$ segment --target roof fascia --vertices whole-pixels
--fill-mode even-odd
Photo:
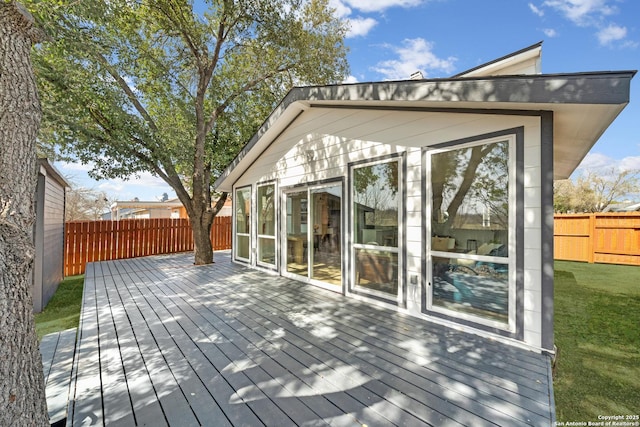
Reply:
[[[48,158],[39,158],[38,161],[41,167],[46,171],[46,175],[50,175],[54,179],[63,187],[70,188],[71,186],[69,182],[66,179],[50,161]]]
[[[329,103],[355,106],[364,103],[371,105],[398,102],[416,102],[416,107],[439,102],[469,102],[478,103],[478,108],[491,108],[499,103],[502,110],[510,103],[531,104],[534,110],[536,104],[625,104],[629,102],[630,82],[637,71],[607,71],[580,73],[516,76],[506,76],[420,80],[412,80],[300,87],[293,88],[271,114],[261,127],[219,177],[214,184],[214,188],[218,188],[238,165],[247,154],[269,130],[286,113],[292,121],[302,112],[317,103]]]

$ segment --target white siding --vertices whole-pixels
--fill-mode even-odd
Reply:
[[[524,339],[527,344],[539,349],[541,326],[541,254],[541,216],[540,121],[540,117],[488,114],[449,113],[312,108],[301,115],[271,144],[235,184],[235,188],[275,179],[280,189],[294,185],[348,176],[348,163],[406,152],[406,200],[406,261],[407,309],[401,309],[414,315],[424,317],[421,313],[422,241],[425,233],[422,222],[423,209],[422,180],[423,167],[421,151],[422,147],[524,126],[524,233],[525,238],[524,277]],[[418,284],[410,284],[413,276],[418,278]]]

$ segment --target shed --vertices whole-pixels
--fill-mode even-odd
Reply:
[[[215,183],[216,190],[233,193],[233,261],[294,279],[365,302],[537,351],[553,352],[553,179],[568,177],[629,101],[630,82],[636,71],[614,71],[540,75],[541,42],[450,78],[294,87]]]
[[[48,159],[43,158],[38,161],[39,168],[36,192],[36,201],[35,205],[36,217],[34,228],[35,260],[33,274],[33,286],[32,290],[34,309],[36,313],[42,311],[52,297],[63,278],[64,254],[65,209],[66,189],[70,185],[61,174],[51,163]]]

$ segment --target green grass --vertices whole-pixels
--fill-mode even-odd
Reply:
[[[60,331],[78,326],[81,306],[84,279],[84,275],[66,277],[60,284],[56,292],[42,312],[35,314],[36,330],[39,341],[45,335],[54,332]]]
[[[555,261],[555,340],[559,350],[556,367],[554,386],[557,420],[561,422],[578,421],[598,421],[598,415],[634,415],[640,413],[640,267]]]

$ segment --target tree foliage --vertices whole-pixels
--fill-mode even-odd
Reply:
[[[211,262],[210,247],[206,248],[211,221],[227,197],[224,193],[215,207],[211,208],[211,184],[253,134],[276,104],[294,84],[324,84],[341,80],[347,72],[346,55],[343,39],[346,32],[345,23],[337,19],[325,0],[214,0],[198,2],[172,0],[64,2],[32,0],[31,6],[55,41],[36,51],[35,63],[41,89],[44,114],[41,142],[55,144],[64,158],[94,164],[92,175],[97,178],[128,178],[146,170],[168,182],[185,207],[193,225],[196,244],[196,263]]]
[[[554,182],[554,212],[561,213],[602,212],[617,201],[621,202],[626,198],[640,195],[640,170],[629,170],[621,171],[614,167],[598,171],[592,170],[580,176],[575,180],[559,180]]]

